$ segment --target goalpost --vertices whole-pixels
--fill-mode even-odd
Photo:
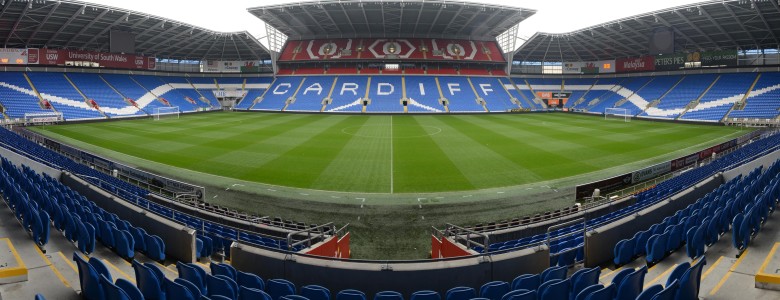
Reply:
[[[156,107],[153,112],[154,121],[155,120],[159,120],[165,118],[173,118],[178,119],[180,114],[180,111],[178,106],[175,106],[171,107]]]
[[[605,120],[607,120],[611,118],[616,119],[623,119],[625,123],[626,122],[630,122],[632,116],[628,109],[622,108],[606,108],[604,114]]]

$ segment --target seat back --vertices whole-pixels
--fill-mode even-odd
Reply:
[[[348,290],[343,290],[338,293],[336,297],[336,300],[366,300],[366,298],[365,294],[361,291],[356,290],[352,289],[346,289]]]
[[[600,284],[594,284],[596,285],[592,285],[585,288],[574,296],[573,300],[585,300],[589,295],[598,290],[600,290],[604,288],[604,286]]]
[[[258,276],[254,274],[238,271],[237,270],[236,277],[238,285],[260,290],[265,290],[265,284],[263,280]],[[314,300],[311,297],[310,300]]]
[[[101,287],[103,291],[103,299],[110,300],[131,300],[129,296],[120,288],[114,284],[108,279],[104,276],[100,275],[100,281]]]
[[[597,284],[600,276],[601,268],[596,267],[589,269],[582,269],[578,271],[571,277],[572,283],[572,295],[576,296],[583,290],[588,287]]]
[[[282,279],[272,279],[267,282],[267,287],[266,292],[271,296],[272,300],[279,300],[282,296],[295,294],[295,286],[290,282],[286,280]]]
[[[585,296],[585,300],[612,300],[615,294],[615,286],[616,285],[612,284],[610,285],[602,288],[592,292],[586,298]]]
[[[196,300],[201,298],[202,294],[200,289],[193,283],[185,279],[181,278],[177,278],[173,281],[181,285],[188,289],[193,296]]]
[[[165,285],[167,300],[197,300],[190,290],[186,287],[178,282],[172,281],[165,279],[166,282]]]
[[[476,297],[476,292],[474,288],[468,287],[456,287],[447,291],[445,295],[445,300],[468,300]]]
[[[422,290],[424,291],[417,291],[412,294],[410,298],[410,300],[441,300],[441,297],[439,293],[434,291],[426,290]]]
[[[540,300],[569,299],[570,291],[570,280],[568,279],[563,280],[557,279],[553,279],[553,280],[546,282],[546,288],[542,289],[540,286],[539,297]]]
[[[330,300],[331,294],[328,289],[321,286],[315,285],[308,285],[303,287],[302,287],[300,291],[300,295],[305,297],[311,300]]]
[[[136,276],[136,282],[138,287],[145,299],[150,300],[158,300],[165,299],[165,292],[162,287],[161,281],[148,266],[140,264],[137,261],[133,261],[133,266]]]
[[[115,285],[122,289],[130,298],[132,300],[144,300],[144,298],[141,292],[135,284],[125,279],[121,278],[116,280]]]
[[[690,267],[691,266],[689,262],[685,262],[681,264],[680,264],[672,271],[667,279],[666,284],[666,286],[669,286],[673,281],[677,281],[679,282],[682,277],[685,273]]]
[[[271,296],[265,292],[261,290],[240,286],[239,289],[239,295],[238,300],[271,300]]]
[[[225,277],[221,276],[217,276],[207,275],[206,279],[209,296],[220,295],[226,297],[230,299],[235,299],[237,295],[237,288],[234,287],[235,284],[228,281],[229,279]]]
[[[566,278],[568,267],[564,266],[559,266],[561,267],[551,267],[543,271],[540,276],[541,280],[540,279],[540,284],[553,279],[560,279],[562,280]]]
[[[617,287],[617,292],[616,299],[634,299],[642,292],[643,288],[645,274],[647,273],[647,265],[627,275]]]
[[[82,298],[89,300],[96,300],[100,299],[104,296],[101,285],[98,272],[85,260],[78,254],[74,252],[73,259],[77,264],[79,276]]]
[[[537,290],[539,286],[540,282],[540,274],[525,274],[517,277],[512,281],[511,290],[518,290],[522,289],[529,290]]]
[[[510,288],[509,284],[507,282],[499,281],[489,282],[484,284],[480,289],[480,297],[489,299],[494,300],[500,300],[503,295],[509,292]]]
[[[373,299],[376,300],[402,300],[404,299],[402,295],[398,292],[392,291],[381,291],[377,293],[376,293]]]
[[[514,290],[509,292],[503,296],[502,296],[501,300],[536,300],[537,298],[537,294],[536,290],[526,290],[522,289],[520,290]]]
[[[176,266],[177,268],[179,277],[188,281],[198,288],[200,294],[206,293],[205,284],[204,278],[202,278],[200,273],[194,268],[197,268],[180,262],[177,262]]]
[[[659,292],[654,295],[651,299],[652,300],[673,300],[675,299],[675,295],[679,286],[679,284],[677,280],[673,280],[670,284],[667,284],[665,288]]]

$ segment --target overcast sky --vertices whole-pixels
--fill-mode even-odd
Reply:
[[[536,14],[520,24],[520,37],[529,37],[536,32],[563,33],[629,16],[691,3],[701,2],[701,0],[657,0],[649,1],[627,0],[469,0],[469,2],[502,4],[538,10]],[[266,5],[299,2],[301,1],[269,0],[225,0],[221,1],[147,0],[86,0],[91,2],[133,10],[163,17],[218,31],[240,31],[247,30],[266,45],[264,23],[247,12],[246,8]]]

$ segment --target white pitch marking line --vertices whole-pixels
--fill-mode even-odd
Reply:
[[[392,195],[394,191],[394,185],[393,156],[393,117],[391,114],[390,119],[390,192]]]

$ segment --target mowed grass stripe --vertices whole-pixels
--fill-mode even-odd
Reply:
[[[499,186],[510,186],[525,182],[537,181],[540,177],[530,170],[525,168],[495,152],[493,146],[480,143],[462,132],[462,126],[451,126],[450,122],[446,122],[439,118],[422,117],[414,120],[434,127],[441,128],[441,133],[431,136],[431,138],[453,163],[475,188],[483,188]],[[503,141],[495,141],[495,144],[501,144]]]
[[[314,189],[349,191],[359,191],[383,193],[390,193],[390,147],[391,143],[390,128],[390,116],[378,116],[376,117],[349,117],[353,118],[366,118],[366,122],[361,125],[357,125],[344,128],[333,128],[333,130],[340,130],[348,141],[336,157],[332,159],[328,165],[310,187]]]
[[[452,161],[432,139],[431,133],[418,122],[418,116],[398,116],[393,118],[393,140],[394,170],[394,192],[398,193],[415,192],[431,192],[455,190],[467,190],[475,188],[466,178]]]
[[[479,118],[475,116],[459,116],[451,120],[450,123],[460,124],[461,131],[471,138],[483,144],[488,145],[495,151],[507,159],[516,163],[533,172],[542,179],[547,179],[554,178],[562,172],[571,173],[581,170],[591,168],[587,165],[583,164],[567,153],[559,153],[555,151],[556,147],[541,148],[534,145],[535,140],[543,138],[543,136],[520,138],[510,138],[503,132],[490,127],[490,122],[483,118]],[[523,184],[529,182],[519,182],[516,184]]]
[[[155,168],[144,160],[231,178],[293,187],[355,192],[389,192],[391,177],[394,182],[394,193],[457,191],[508,186],[566,177],[614,167],[640,168],[653,162],[680,156],[741,134],[736,128],[633,120],[629,123],[589,116],[564,114],[393,116],[393,136],[390,144],[389,116],[365,116],[321,114],[229,113],[205,114],[183,115],[178,119],[155,121],[149,119],[83,124],[67,124],[34,129],[40,131],[50,131],[59,135],[103,148],[88,147],[96,152],[111,155],[114,151],[143,159],[130,161],[144,168]],[[191,174],[176,172],[170,175],[186,178]],[[390,175],[390,153],[393,153],[393,176]]]
[[[297,146],[270,161],[255,168],[244,176],[261,182],[305,188],[310,188],[328,166],[331,161],[340,153],[350,139],[347,135],[342,133],[340,129],[351,126],[360,126],[370,119],[365,117],[354,118],[339,116],[332,116],[341,120],[326,127],[320,133],[306,139],[302,139]]]

